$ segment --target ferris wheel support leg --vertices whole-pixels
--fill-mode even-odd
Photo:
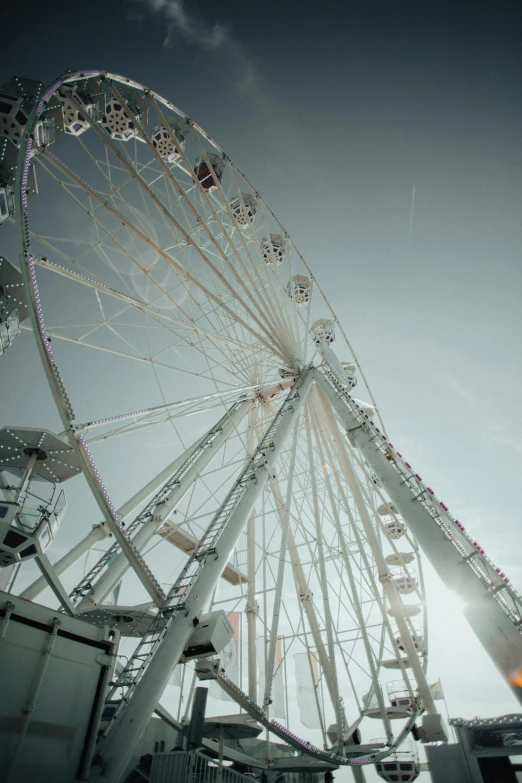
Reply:
[[[257,702],[257,665],[256,644],[258,607],[256,599],[255,583],[255,555],[256,551],[255,534],[255,514],[250,514],[247,524],[247,575],[248,579],[247,598],[247,602],[245,611],[247,620],[248,669],[248,693],[251,699]]]
[[[286,554],[290,524],[291,493],[292,493],[295,462],[295,455],[297,446],[298,428],[298,420],[296,420],[291,451],[290,466],[287,479],[287,498],[281,513],[278,508],[281,526],[281,540],[279,561],[277,573],[272,621],[270,629],[269,644],[266,667],[264,702],[266,710],[271,701],[273,682],[275,672],[276,654],[278,639],[279,618],[280,616],[284,574],[286,562]]]
[[[161,487],[176,471],[190,452],[201,443],[206,436],[202,436],[193,447],[171,463],[123,504],[118,510],[118,515],[123,519],[134,512],[136,508]],[[110,531],[104,522],[95,524],[90,533],[53,565],[56,574],[60,575],[68,569],[97,543],[109,536]],[[44,577],[39,577],[21,593],[20,597],[33,601],[47,586],[47,582]]]
[[[211,552],[205,556],[184,598],[182,606],[172,614],[164,634],[141,677],[136,683],[120,716],[98,748],[98,756],[104,772],[98,766],[92,769],[90,780],[103,779],[103,783],[119,783],[125,771],[133,748],[141,735],[161,696],[172,672],[180,658],[200,615],[204,610],[243,530],[250,514],[270,475],[274,475],[276,462],[281,452],[287,436],[296,420],[314,379],[314,372],[308,369],[280,408],[256,452],[253,461],[248,464],[215,516],[212,523],[224,520]],[[225,512],[229,498],[239,487],[239,493],[232,510]],[[175,597],[177,581],[173,588]]]
[[[496,601],[500,590],[505,589],[505,582],[499,580],[496,584],[472,568],[470,558],[476,555],[477,551],[470,541],[464,540],[457,547],[452,536],[458,533],[458,528],[453,532],[450,520],[448,531],[445,524],[438,524],[436,517],[419,499],[405,479],[405,470],[400,468],[400,463],[389,461],[375,440],[375,436],[364,422],[358,422],[355,416],[351,414],[347,405],[322,375],[319,382],[348,429],[352,429],[352,435],[361,453],[372,468],[413,533],[420,547],[445,585],[467,603],[463,613],[474,632],[495,665],[507,682],[518,701],[522,704],[522,688],[519,683],[522,670],[522,637],[520,631],[520,611],[510,610],[507,601]]]
[[[350,767],[354,780],[355,783],[366,783],[366,778],[364,774],[364,770],[362,766],[359,767],[353,766]]]
[[[230,412],[218,422],[219,429],[216,433],[216,424],[203,436],[123,506],[120,515],[129,514],[146,498],[175,476],[187,462],[188,468],[180,479],[162,500],[154,506],[151,519],[141,525],[132,540],[135,549],[141,553],[147,544],[174,512],[177,507],[198,476],[215,455],[219,447],[223,445],[235,428],[252,408],[252,400],[246,400]],[[93,585],[92,591],[78,603],[77,612],[85,611],[102,602],[124,576],[130,565],[124,553],[120,552]],[[198,455],[197,452],[202,446],[205,446]]]
[[[196,444],[171,463],[118,509],[118,515],[123,519],[134,512],[136,508],[161,487],[176,471],[192,450],[199,445],[206,436],[202,436]],[[56,574],[60,575],[68,569],[97,543],[110,535],[108,528],[104,522],[93,525],[91,532],[62,558],[53,565]],[[40,577],[21,593],[21,597],[29,600],[33,600],[48,586],[45,577]],[[106,595],[112,588],[108,588]]]
[[[91,531],[74,547],[53,565],[55,573],[59,576],[67,570],[97,543],[111,535],[105,523],[94,524]],[[180,460],[177,460],[157,476],[123,505],[118,511],[119,515],[123,518],[134,511],[138,505],[158,488],[175,470]],[[36,580],[21,593],[20,597],[30,600],[35,600],[48,585],[47,580],[42,576]],[[100,600],[108,594],[112,588],[108,587],[104,595]]]
[[[255,514],[251,512],[247,524],[247,574],[248,580],[246,609],[248,661],[248,693],[251,699],[257,702],[257,653],[256,646],[258,606],[256,599],[256,533]],[[249,454],[253,455],[256,429],[257,429],[258,413],[257,407],[252,407],[249,416],[249,426],[247,438],[247,447]]]
[[[74,616],[75,612],[75,608],[71,602],[66,590],[65,589],[49,560],[45,554],[40,554],[35,559],[37,564],[50,588],[67,614]]]
[[[345,569],[350,587],[350,596],[359,625],[360,631],[365,649],[368,665],[377,698],[382,714],[386,714],[381,688],[379,686],[378,674],[376,669],[374,656],[363,613],[352,568],[350,556],[346,544],[346,540],[342,527],[330,477],[326,471],[325,480],[327,492],[329,497],[336,531]],[[323,430],[316,426],[315,433],[318,451],[321,459],[321,463],[325,464],[332,456]],[[392,740],[392,735],[389,721],[385,721],[385,726],[388,739]],[[357,768],[353,768],[354,777],[357,781],[356,773]],[[326,453],[322,450],[326,446]]]
[[[438,714],[435,704],[404,615],[402,602],[396,591],[391,579],[385,559],[355,473],[348,455],[344,438],[340,431],[332,409],[332,405],[348,430],[353,424],[350,419],[350,414],[343,402],[333,391],[319,372],[317,376],[323,396],[327,398],[324,408],[326,419],[331,430],[336,451],[343,474],[351,491],[362,522],[367,540],[374,554],[379,576],[397,624],[399,634],[414,675],[422,702],[428,714]]]
[[[288,529],[288,552],[299,594],[299,598],[304,609],[317,652],[320,664],[324,674],[329,694],[333,702],[335,698],[335,689],[333,683],[333,676],[330,659],[323,640],[319,621],[313,604],[313,600],[308,586],[308,582],[301,561],[297,546],[291,529]],[[283,524],[284,508],[284,501],[279,484],[276,478],[270,478],[269,482],[275,501],[276,508],[281,526]]]
[[[478,577],[469,566],[461,552],[451,545],[426,509],[419,503],[415,501],[411,491],[404,483],[402,477],[375,446],[368,437],[359,436],[356,440],[362,453],[377,475],[417,540],[420,547],[447,588],[453,591],[466,603],[463,613],[471,628],[519,702],[522,703],[522,690],[519,679],[522,668],[522,639],[519,628],[495,600],[495,595]]]
[[[331,662],[332,684],[334,695],[333,703],[336,718],[338,743],[342,754],[343,743],[345,734],[345,719],[344,710],[341,704],[338,684],[337,671],[335,663],[335,651],[332,627],[332,619],[323,541],[321,531],[321,517],[319,508],[315,461],[313,455],[312,436],[310,426],[306,430],[308,451],[310,476],[312,489],[313,503],[313,514],[315,523],[317,555],[319,569],[321,590],[323,602],[323,613],[326,627],[327,649],[329,658]],[[307,411],[308,421],[311,425],[312,413],[310,404]]]

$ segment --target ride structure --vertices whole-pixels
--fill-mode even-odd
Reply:
[[[17,648],[39,645],[35,681],[28,666],[23,699],[12,703],[22,716],[22,742],[15,737],[5,714],[0,760],[6,775],[24,782],[38,771],[42,780],[99,779],[119,783],[127,773],[132,751],[161,701],[168,698],[174,671],[182,671],[175,724],[182,727],[197,679],[210,681],[211,694],[231,700],[274,736],[315,762],[351,766],[356,780],[364,780],[363,766],[374,763],[384,778],[396,763],[410,764],[408,781],[419,773],[414,759],[397,761],[402,743],[413,733],[429,743],[448,739],[427,680],[428,646],[421,549],[445,582],[467,601],[466,616],[487,652],[520,698],[522,679],[522,597],[390,442],[353,349],[312,271],[264,199],[217,144],[169,101],[127,78],[99,71],[70,72],[49,86],[16,77],[0,91],[1,150],[0,211],[6,256],[22,264],[0,259],[0,343],[10,356],[19,331],[32,331],[61,424],[62,432],[9,426],[0,431],[0,564],[3,568],[0,651],[3,672],[14,668]],[[103,661],[88,658],[87,719],[68,727],[61,706],[40,698],[40,688],[57,686],[59,671],[40,662],[50,660],[62,621],[79,647],[69,655],[72,673],[84,650],[97,645]],[[61,768],[21,750],[45,748],[44,733],[60,723],[68,762]],[[55,540],[65,552],[53,564],[47,553]],[[37,624],[44,639],[30,641],[24,633]],[[82,561],[94,552],[97,561],[81,570]],[[67,501],[57,485],[70,479]]]

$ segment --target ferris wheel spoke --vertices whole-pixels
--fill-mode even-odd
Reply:
[[[336,717],[338,741],[342,742],[344,738],[344,718],[341,707],[337,671],[335,660],[335,649],[332,628],[333,627],[328,590],[328,582],[324,554],[323,537],[321,533],[321,526],[316,471],[316,466],[312,456],[313,452],[312,444],[311,409],[310,402],[308,402],[306,414],[308,424],[307,431],[307,444],[309,459],[310,479],[312,492],[313,514],[315,520],[318,567],[320,576],[320,585],[323,604],[324,622],[325,620],[328,652],[332,668],[332,699]]]
[[[90,444],[102,442],[146,428],[163,424],[172,421],[173,415],[170,406],[158,406],[163,411],[156,411],[150,414],[138,415],[129,414],[130,421],[120,426],[117,426],[101,435],[88,437],[86,440]],[[176,416],[183,417],[199,415],[212,409],[220,407],[221,403],[203,409],[196,408],[180,411]],[[110,426],[110,424],[116,425],[121,418],[117,416],[95,422],[91,426]],[[87,424],[77,426],[81,430],[90,429],[91,424]],[[163,416],[163,418],[157,418]]]
[[[105,418],[77,424],[77,429],[85,430],[89,430],[115,422],[117,422],[127,419],[138,419],[147,416],[154,416],[164,412],[188,406],[190,410],[194,406],[213,400],[221,400],[229,396],[238,396],[245,393],[245,398],[248,397],[247,392],[254,392],[261,388],[257,385],[242,386],[234,387],[228,389],[181,400],[174,401],[161,405],[118,414]],[[270,389],[270,382],[266,385]]]
[[[281,295],[281,287],[274,287],[271,277],[271,290],[268,290],[266,285],[259,276],[260,270],[264,270],[265,279],[269,273],[265,265],[255,265],[252,260],[253,270],[252,274],[247,273],[247,277],[249,284],[249,289],[255,290],[256,294],[256,305],[259,298],[258,308],[263,320],[267,320],[271,323],[272,329],[283,336],[283,341],[286,346],[292,346],[292,341],[291,330],[289,326],[285,309],[280,303]],[[235,248],[232,238],[229,241],[231,248]],[[257,255],[260,252],[256,247],[255,251]],[[240,237],[244,243],[243,233]],[[237,288],[237,284],[234,284],[234,288]],[[237,232],[236,227],[232,230]],[[248,256],[252,259],[250,252]],[[260,298],[265,294],[264,299]]]
[[[137,269],[141,269],[140,259],[142,254],[137,248],[136,257],[116,239],[116,234],[121,231],[121,223],[117,224],[113,231],[107,228],[95,217],[95,211],[101,207],[100,203],[93,204],[93,200],[89,195],[89,208],[81,202],[67,185],[56,177],[52,171],[38,157],[37,159],[41,167],[68,195],[73,201],[87,216],[93,220],[99,240],[94,243],[87,243],[87,249],[76,258],[72,258],[57,247],[55,239],[54,244],[32,231],[32,236],[38,239],[42,244],[55,252],[58,256],[82,270],[92,280],[95,276],[91,271],[82,267],[79,260],[99,248],[107,264],[114,272],[125,288],[128,284],[120,272],[115,266],[102,243],[106,243],[109,238],[113,246],[121,253],[122,257],[131,260]],[[164,297],[168,300],[172,300],[170,294],[162,290],[159,298]],[[183,308],[179,303],[172,301],[173,305],[183,313]],[[75,239],[68,238],[67,242],[78,243]],[[131,238],[134,247],[136,247],[133,234]],[[103,233],[100,238],[100,229]],[[105,285],[100,281],[100,285]]]
[[[354,478],[345,457],[345,445],[341,438],[338,428],[334,423],[333,416],[323,402],[322,408],[330,430],[330,442],[332,449],[336,451],[340,463],[344,468],[343,473],[354,496],[367,539],[375,538],[371,526],[368,526],[368,510],[359,493],[359,489],[354,482]],[[419,689],[424,685],[425,679],[418,653],[413,644],[409,643],[408,627],[394,591],[388,590],[387,597],[394,611],[393,615],[398,626],[400,637],[407,651],[408,662],[412,669]],[[367,573],[370,580],[374,585],[375,595],[387,633],[404,681],[412,694],[413,689],[401,655],[394,642],[394,634],[387,616],[386,609],[380,596],[380,592],[372,571],[367,563]],[[379,545],[375,540],[371,548],[379,562],[377,563],[379,574],[385,574],[388,580],[387,569]],[[357,526],[353,523],[353,531],[356,539],[359,543],[359,550],[362,557],[366,559],[365,550]],[[340,485],[339,490],[348,518],[352,520],[352,514],[343,489]],[[386,580],[382,585],[386,587]]]
[[[163,424],[171,422],[172,418],[169,414],[163,419],[156,419],[149,421],[134,422],[115,429],[105,434],[90,437],[86,438],[86,442],[90,445],[109,441],[120,436],[125,435],[143,430],[147,431],[151,428]]]
[[[90,196],[101,204],[111,213],[121,221],[146,244],[184,275],[207,295],[209,299],[213,300],[247,331],[254,335],[257,341],[262,342],[270,350],[279,355],[286,362],[286,356],[275,345],[271,345],[263,338],[241,317],[220,301],[221,300],[191,274],[182,268],[178,262],[166,253],[135,226],[127,218],[108,202],[106,198],[99,194],[63,163],[46,150],[42,150],[40,153],[73,181],[85,189]]]
[[[124,352],[116,349],[81,341],[76,338],[69,337],[49,328],[45,334],[50,338],[92,349],[124,358],[133,360],[140,363],[144,363],[150,366],[157,367],[197,378],[206,377],[204,374],[195,372],[163,362],[156,361],[150,358]],[[25,330],[32,331],[32,327],[27,324],[21,324],[21,328]],[[220,383],[233,387],[233,383],[221,379]]]
[[[245,284],[240,274],[234,270],[234,275],[246,294],[263,317],[267,311],[260,310],[258,303],[252,293],[256,288],[254,281],[244,262],[243,258],[232,238],[228,234],[213,203],[213,199],[198,182],[196,187],[199,187],[200,194],[209,208],[213,220],[217,223],[223,234],[229,241],[229,247],[242,271],[247,277],[250,287]],[[203,225],[209,239],[214,245],[219,255],[228,268],[232,268],[227,254],[219,246],[205,221]],[[180,187],[176,179],[164,162],[160,160],[169,177],[174,183],[180,197],[186,199],[193,210],[197,214],[184,189]],[[239,236],[242,247],[252,268],[257,271],[257,267],[243,234],[239,231]],[[217,187],[232,226],[234,226],[234,215],[222,189],[221,183],[217,182]],[[152,102],[155,107],[159,117],[174,143],[175,139],[161,110],[156,100],[153,97]],[[278,325],[278,314],[272,307],[270,298],[266,298],[264,303],[274,324]],[[207,165],[211,164],[197,135],[200,155],[205,158]],[[189,164],[182,149],[179,150],[180,157],[189,169]],[[241,197],[240,190],[236,187],[237,191]],[[235,226],[233,230],[238,231]]]
[[[213,458],[213,450],[208,447],[221,448],[226,440],[227,434],[233,430],[249,410],[250,403],[240,401],[234,405],[210,431],[185,452],[161,474],[161,481],[156,480],[155,495],[149,503],[135,518],[128,527],[127,535],[137,529],[138,531],[133,540],[138,550],[142,550],[155,533],[162,535],[162,527],[176,510],[186,494],[194,492],[194,482],[200,478],[205,467]],[[103,600],[116,582],[122,577],[130,564],[120,554],[115,561],[113,556],[119,553],[116,543],[98,562],[75,590],[73,594],[82,599],[78,607],[78,611]],[[192,542],[194,549],[203,530],[197,530]],[[99,575],[103,568],[107,569],[97,581],[91,584],[92,580]],[[176,531],[183,531],[185,525],[177,524]],[[187,525],[187,530],[193,531],[192,525]],[[167,539],[172,534],[171,530],[166,533]],[[175,544],[180,547],[179,535]],[[149,513],[150,508],[154,510],[154,514]],[[169,575],[170,584],[173,574]],[[151,493],[147,491],[145,498]]]
[[[285,505],[281,526],[281,543],[279,555],[279,561],[275,589],[273,616],[270,631],[266,670],[264,701],[265,706],[270,704],[273,683],[276,652],[283,583],[286,561],[286,554],[288,534],[291,516],[290,514],[291,498],[293,486],[293,473],[299,428],[299,417],[294,426],[293,440],[291,450],[290,467],[287,479],[287,489]]]
[[[253,271],[254,278],[249,277],[250,282],[253,287],[257,283],[257,291],[265,291],[265,285],[269,285],[272,290],[268,294],[265,300],[270,305],[273,299],[276,302],[281,294],[282,287],[279,283],[277,287],[273,285],[273,277],[270,273],[270,270],[266,264],[259,263],[259,257],[260,253],[256,247],[256,253],[258,260],[258,264],[255,263],[243,233],[239,232],[241,243],[247,255]],[[285,342],[289,345],[295,344],[296,340],[295,324],[291,324],[289,319],[290,311],[286,312],[283,308],[279,308],[277,312],[271,307],[270,317],[274,319],[274,325],[281,329],[286,336]],[[230,218],[234,223],[234,219],[230,205],[224,198],[221,185],[222,184],[218,183],[218,189],[222,195]],[[234,171],[232,168],[232,176],[236,193],[242,203],[243,197],[239,186],[234,176]],[[252,241],[256,243],[256,239],[252,231],[252,224],[249,229]],[[263,277],[265,278],[265,283],[261,282]],[[200,144],[200,149],[203,153],[203,149]]]
[[[367,488],[361,486],[361,490],[366,499],[368,506],[371,507],[371,500],[369,495],[368,486],[370,486],[372,490],[378,497],[384,506],[388,506],[389,502],[384,496],[379,487],[374,484],[367,468],[349,442],[345,442],[346,447],[354,461],[367,478]],[[409,568],[408,563],[404,560],[393,539],[390,539],[390,545],[397,558],[397,562],[410,583],[413,587],[413,591],[420,602],[423,603],[425,599],[422,591],[413,572]],[[379,514],[376,510],[374,513],[378,527],[383,534],[386,535],[386,530]],[[410,545],[413,553],[417,552],[418,548],[408,535],[404,535]],[[398,523],[396,514],[392,515]]]
[[[233,293],[230,284],[223,275],[194,241],[171,212],[167,208],[136,169],[126,155],[117,148],[115,144],[106,133],[105,134],[89,116],[88,121],[92,128],[122,164],[137,181],[167,222],[173,225],[180,236],[195,249],[203,261],[218,278],[227,290]],[[266,328],[265,324],[257,317],[244,300],[240,300],[236,291],[233,298],[240,303],[242,311],[248,314],[266,336],[272,339],[275,345],[279,344],[279,340],[275,334]],[[238,282],[257,308],[257,304],[239,275],[235,273]],[[167,176],[171,179],[175,179],[163,160],[158,155],[157,160],[164,169]],[[139,130],[141,126],[137,118],[127,105],[127,111],[132,118]],[[109,89],[114,92],[116,97],[125,104],[118,91],[109,82]],[[146,144],[156,153],[146,134],[142,134]],[[183,189],[178,185],[180,196],[184,194]],[[230,266],[228,259],[223,253],[225,262]],[[284,345],[280,344],[280,348],[285,351]],[[138,228],[138,232],[144,233],[142,229]],[[194,209],[194,216],[197,217],[197,213]]]
[[[322,683],[320,678],[315,676],[313,661],[318,661],[318,653],[314,652],[308,640],[309,634],[305,631],[303,632],[304,642],[313,688],[315,705],[322,735],[323,746],[326,747],[328,743],[326,731],[327,727],[322,702],[320,696],[319,688]],[[305,626],[304,611],[302,602],[298,602],[299,609],[300,625],[304,630]]]
[[[128,295],[109,288],[102,283],[93,279],[54,263],[45,258],[36,256],[35,263],[40,266],[88,287],[100,293],[122,302],[154,319],[156,324],[161,327],[164,321],[176,323],[187,330],[196,332],[212,340],[249,355],[258,357],[263,354],[249,346],[241,344],[230,337],[217,333],[213,333],[197,325],[158,308],[153,305],[144,303]],[[126,308],[112,314],[110,318],[114,319],[124,312]],[[181,338],[181,333],[173,331],[177,338]],[[106,325],[106,321],[95,326],[96,328]],[[223,354],[224,360],[229,360],[228,354]]]
[[[363,534],[356,522],[356,509],[352,510],[349,503],[344,482],[339,471],[335,469],[333,473],[340,503],[346,514],[351,532],[356,545],[356,550],[363,563],[363,569],[359,568],[359,589],[355,592],[374,600],[380,602],[381,612],[387,624],[385,606],[381,598],[381,594],[374,576],[375,564],[370,562],[367,552],[368,546],[363,538]],[[335,457],[335,444],[331,433],[328,429],[321,428],[321,434],[327,462],[333,464]],[[343,547],[346,548],[346,533],[341,527],[341,532]],[[389,628],[390,641],[394,636]],[[353,555],[347,549],[347,556]]]
[[[288,551],[293,570],[297,595],[301,601],[314,642],[330,695],[335,698],[335,693],[333,689],[331,665],[331,661],[323,641],[320,624],[312,597],[308,588],[308,582],[291,527],[288,531]],[[273,478],[268,481],[274,497],[280,525],[284,518],[284,502],[280,487],[277,479]],[[263,563],[267,562],[264,558]]]
[[[332,307],[322,288],[315,278],[309,265],[306,261],[293,241],[289,238],[290,243],[300,262],[314,281],[320,294],[337,326],[343,338],[364,383],[377,416],[383,428],[384,432],[386,432],[385,426],[382,420],[378,406],[372,393],[368,385],[366,378],[351,344],[347,337],[342,325],[338,320]],[[259,197],[266,211],[271,217],[284,235],[289,236],[285,228],[270,207],[262,197]],[[255,189],[247,175],[239,171],[236,165],[231,161],[230,163],[241,176],[251,189]]]

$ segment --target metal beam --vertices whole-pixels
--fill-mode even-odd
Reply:
[[[142,640],[141,645],[124,670],[115,689],[123,693],[119,706],[107,731],[103,735],[98,751],[103,773],[104,783],[119,783],[131,752],[161,696],[172,670],[179,660],[197,621],[208,602],[223,569],[229,559],[252,510],[270,475],[274,475],[276,461],[281,453],[287,436],[299,413],[313,382],[314,373],[308,368],[303,373],[274,418],[253,456],[223,502],[200,542],[198,548],[181,573],[160,612],[164,623],[163,630],[159,624]],[[102,776],[102,769],[97,768],[92,771],[91,780]],[[126,672],[134,679],[125,687]],[[145,652],[147,644],[151,650],[149,654]]]
[[[382,714],[388,741],[392,743],[393,739],[390,722],[386,717],[386,711],[381,688],[380,688],[376,666],[376,661],[368,633],[353,571],[350,556],[341,522],[329,472],[325,471],[325,482],[330,502],[334,524],[348,580],[352,605],[358,621],[376,697]],[[317,426],[315,431],[317,446],[321,459],[322,464],[333,459],[334,455],[325,430]],[[361,537],[349,508],[343,488],[341,493],[341,498],[355,538],[358,543],[360,552],[367,569],[368,575],[371,580],[371,568],[368,562]],[[390,639],[393,640],[390,625],[381,601],[377,601],[383,617],[383,622],[388,632]],[[374,589],[377,600],[378,592],[377,586],[372,579]],[[321,445],[321,440],[326,449],[326,458],[324,454]],[[337,483],[339,481],[339,476],[336,472]]]
[[[23,246],[25,250],[22,272],[27,293],[27,300],[36,341],[46,376],[65,430],[69,433],[70,443],[80,460],[86,480],[110,530],[122,548],[141,582],[155,603],[160,606],[164,598],[164,593],[148,567],[127,537],[106,489],[83,436],[74,430],[75,414],[50,345],[46,337],[46,328],[44,323],[32,257],[29,252],[29,238],[25,219],[21,216],[20,225]],[[22,216],[27,212],[22,194],[22,183],[17,182],[19,200],[18,207]]]
[[[379,576],[397,624],[401,641],[411,666],[424,707],[429,714],[438,714],[435,704],[405,618],[402,601],[397,592],[389,571],[355,472],[348,455],[344,436],[340,432],[332,410],[334,409],[347,429],[352,429],[355,425],[349,409],[342,398],[336,394],[334,389],[322,373],[317,373],[318,385],[329,404],[324,405],[325,416],[331,431],[337,456],[341,469],[349,487],[360,517],[367,540],[372,550]],[[359,431],[355,430],[354,435]]]
[[[336,692],[333,681],[333,675],[330,663],[330,659],[323,640],[319,623],[313,601],[313,596],[309,589],[308,582],[301,561],[297,546],[291,528],[288,529],[288,552],[293,571],[296,584],[299,594],[299,599],[304,609],[318,655],[332,703],[334,703]],[[284,523],[284,502],[277,478],[273,477],[269,481],[270,487],[273,493],[280,524]]]
[[[332,683],[333,695],[332,704],[336,718],[338,742],[342,751],[342,747],[345,731],[345,716],[340,702],[337,672],[335,661],[335,652],[332,625],[333,625],[330,607],[329,590],[324,553],[324,546],[318,498],[316,468],[312,444],[311,421],[311,412],[309,404],[308,409],[308,425],[306,429],[309,466],[312,492],[312,505],[316,536],[317,555],[326,634],[328,655],[331,662]]]
[[[56,273],[120,301],[156,319],[162,319],[176,323],[189,330],[195,331],[213,340],[224,343],[250,355],[262,355],[251,346],[246,345],[217,333],[206,330],[197,324],[179,316],[118,291],[107,286],[94,278],[88,277],[81,273],[70,270],[41,256],[34,257],[34,263],[44,268],[50,269]],[[60,340],[60,334],[54,335]]]
[[[281,538],[274,598],[272,622],[270,627],[269,646],[265,669],[266,673],[265,678],[264,703],[265,708],[269,712],[268,706],[271,702],[272,689],[277,647],[279,622],[285,567],[287,558],[288,534],[290,527],[290,510],[292,502],[292,495],[295,460],[298,436],[298,430],[299,418],[295,422],[287,482],[286,503],[279,513],[281,525]],[[264,618],[267,623],[268,618]]]
[[[470,537],[462,531],[440,501],[435,502],[428,488],[387,443],[371,423],[359,420],[356,406],[350,406],[342,397],[333,380],[327,380],[318,373],[319,382],[346,426],[362,454],[375,473],[412,532],[424,553],[445,585],[465,601],[464,615],[483,647],[522,704],[522,619],[520,615],[521,597],[509,587],[488,557],[483,559]],[[510,614],[507,601],[508,596],[513,599],[513,608]],[[507,599],[502,599],[503,590]]]
[[[75,609],[64,587],[58,577],[49,560],[45,554],[40,554],[35,559],[37,564],[50,588],[63,607],[66,613],[72,616],[75,614]]]
[[[146,484],[117,510],[120,518],[125,519],[135,512],[138,507],[152,495],[174,475],[197,447],[201,445],[208,436],[208,432],[181,455],[177,458]],[[111,534],[104,522],[94,524],[91,531],[84,538],[53,565],[54,571],[58,576],[62,574],[69,568],[96,543],[107,537]],[[48,585],[47,580],[42,576],[37,579],[20,594],[22,598],[29,600],[35,600]],[[273,384],[258,390],[258,396],[264,399],[270,398],[289,388],[294,383],[293,379]],[[249,387],[245,390],[251,390],[257,387]],[[153,532],[159,532],[156,525]],[[113,588],[108,588],[106,595]]]
[[[139,516],[144,519],[132,541],[136,551],[141,552],[154,535],[173,513],[191,486],[215,455],[218,448],[224,444],[226,440],[252,407],[253,403],[250,399],[234,404],[226,414],[211,429],[169,466],[167,479],[163,487]],[[85,611],[102,602],[121,579],[129,567],[125,553],[121,552],[112,561],[104,571],[77,606],[77,612]]]
[[[56,575],[59,576],[69,568],[84,554],[90,550],[93,545],[106,538],[110,534],[104,523],[94,525],[87,535],[52,566]],[[20,593],[20,597],[28,600],[35,600],[48,585],[47,579],[42,576],[37,579],[22,592]]]
[[[257,651],[256,647],[257,625],[258,605],[256,599],[256,534],[255,511],[249,515],[246,528],[247,542],[247,572],[248,582],[246,608],[245,609],[247,628],[248,674],[248,692],[251,699],[257,701]],[[248,455],[252,456],[254,452],[256,435],[258,424],[258,407],[253,407],[250,412],[248,425],[247,444]]]

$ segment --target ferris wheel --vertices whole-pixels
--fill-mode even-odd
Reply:
[[[126,765],[121,747],[132,743],[169,687],[178,662],[180,697],[187,703],[197,679],[211,679],[213,692],[233,701],[273,734],[307,755],[359,770],[396,752],[424,712],[426,740],[444,738],[427,679],[426,605],[418,543],[391,487],[395,478],[414,497],[422,481],[389,442],[359,362],[316,277],[269,206],[238,167],[202,129],[167,100],[129,79],[96,70],[67,74],[47,89],[20,79],[5,99],[6,128],[22,157],[15,184],[5,186],[5,228],[15,258],[22,249],[25,295],[14,310],[18,271],[5,259],[0,269],[5,295],[4,350],[21,328],[32,328],[62,425],[60,433],[4,428],[0,434],[3,495],[26,505],[4,524],[23,531],[23,540],[1,552],[5,567],[37,558],[44,575],[23,590],[21,596],[33,601],[49,585],[63,611],[93,624],[113,626],[122,634],[120,667],[108,692],[97,752],[116,782]],[[83,520],[70,519],[59,491],[61,482],[72,478],[90,491]],[[47,524],[27,513],[37,481],[51,488]],[[46,553],[60,524],[75,542],[53,566]],[[80,580],[71,584],[70,569],[92,549],[89,564]],[[417,506],[434,519],[435,498],[424,490]]]

